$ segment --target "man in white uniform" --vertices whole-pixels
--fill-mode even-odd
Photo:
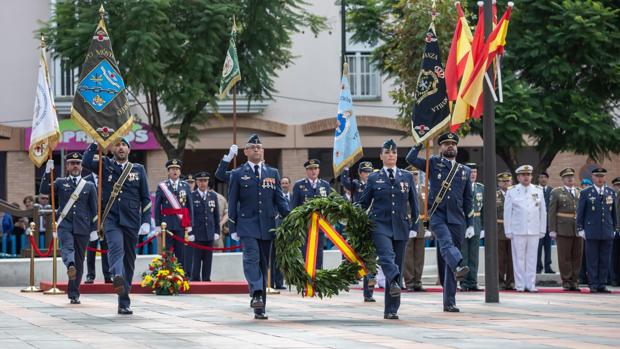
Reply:
[[[512,241],[512,254],[514,269],[516,290],[520,292],[538,292],[535,286],[537,255],[539,239],[546,234],[546,209],[543,191],[541,187],[531,184],[533,167],[529,165],[519,166],[516,171],[519,184],[508,189],[505,199],[504,208],[504,224],[506,237]]]

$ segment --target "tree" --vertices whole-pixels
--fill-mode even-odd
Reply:
[[[513,172],[519,164],[517,154],[526,144],[525,136],[531,138],[540,156],[539,162],[535,167],[538,172],[546,170],[560,151],[571,151],[599,159],[612,152],[620,152],[620,130],[614,120],[614,108],[618,107],[618,85],[620,81],[620,40],[620,21],[615,0],[591,1],[587,0],[545,1],[526,0],[518,2],[511,18],[503,67],[504,104],[497,104],[496,116],[497,152]],[[395,102],[400,106],[399,119],[408,130],[415,86],[423,44],[422,40],[429,21],[430,1],[350,0],[349,19],[354,40],[373,43],[382,42],[373,53],[374,60],[382,72],[396,79],[398,86],[391,94]],[[444,60],[447,55],[457,16],[450,1],[442,1],[437,4],[438,17],[436,25]],[[469,23],[473,26],[477,21],[477,4],[470,2],[468,8]],[[463,132],[482,132],[480,121],[473,121]],[[505,8],[499,5],[500,14]]]
[[[81,67],[97,21],[99,6],[102,2],[107,12],[106,19],[114,51],[127,86],[134,96],[143,96],[146,102],[141,106],[156,137],[169,158],[182,158],[188,142],[197,140],[198,127],[204,124],[210,116],[205,107],[217,108],[216,97],[232,23],[232,16],[236,14],[238,31],[237,42],[243,90],[249,100],[269,99],[274,91],[274,80],[278,70],[293,61],[291,36],[307,27],[315,33],[326,28],[325,20],[304,10],[307,4],[304,0],[208,0],[194,1],[172,0],[134,1],[56,1],[55,16],[41,29],[55,54],[65,59],[71,67]],[[168,122],[163,121],[164,111],[172,116]]]

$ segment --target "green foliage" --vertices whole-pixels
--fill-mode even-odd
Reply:
[[[276,230],[276,240],[275,245],[278,264],[282,270],[287,283],[296,287],[298,293],[302,293],[306,287],[307,283],[312,283],[312,279],[305,270],[305,263],[301,250],[307,239],[307,233],[312,213],[316,212],[325,217],[328,222],[333,226],[338,222],[344,226],[343,236],[349,244],[362,260],[371,273],[376,272],[376,259],[375,250],[370,235],[372,223],[369,217],[362,209],[346,200],[334,191],[327,198],[317,197],[292,210]],[[357,281],[359,266],[343,260],[339,267],[333,270],[317,270],[314,286],[315,293],[319,298],[335,296],[341,291],[347,291],[350,284]]]

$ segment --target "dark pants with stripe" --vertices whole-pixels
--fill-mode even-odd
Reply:
[[[72,262],[76,269],[76,276],[75,280],[69,280],[68,283],[67,294],[69,299],[78,298],[80,295],[79,288],[84,270],[84,263],[86,248],[89,241],[89,234],[74,234],[73,232],[64,230],[59,230],[58,235],[60,242],[61,252],[63,263],[68,267]]]
[[[119,307],[129,307],[131,302],[129,295],[135,267],[136,253],[135,245],[138,239],[137,229],[133,229],[119,225],[115,220],[107,219],[104,226],[106,240],[108,241],[108,258],[110,266],[110,273],[115,276],[120,275],[125,279],[125,289],[124,293],[118,296],[118,303]]]
[[[394,280],[402,287],[402,274],[403,258],[405,251],[407,240],[394,240],[390,237],[382,234],[372,233],[372,237],[376,250],[381,268],[385,276],[385,297],[384,313],[397,313],[400,306],[400,296],[394,297],[389,294],[390,285]]]
[[[263,302],[266,307],[266,290],[268,263],[269,256],[272,240],[264,240],[248,237],[241,237],[241,242],[243,246],[243,262],[244,274],[248,283],[251,297],[257,291],[262,292],[262,296]],[[260,314],[265,312],[265,307],[254,309],[255,314]]]
[[[609,239],[597,240],[599,239],[588,239],[585,241],[586,249],[586,258],[589,287],[593,289],[599,289],[605,287],[607,282],[611,258],[613,240]]]

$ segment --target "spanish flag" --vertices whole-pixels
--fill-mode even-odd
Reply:
[[[458,93],[458,82],[463,76],[469,64],[471,65],[470,72],[473,67],[473,61],[471,55],[471,44],[473,39],[471,31],[459,2],[455,3],[458,15],[457,25],[453,36],[451,46],[446,65],[446,78],[445,76],[448,97],[450,101],[456,101]]]

